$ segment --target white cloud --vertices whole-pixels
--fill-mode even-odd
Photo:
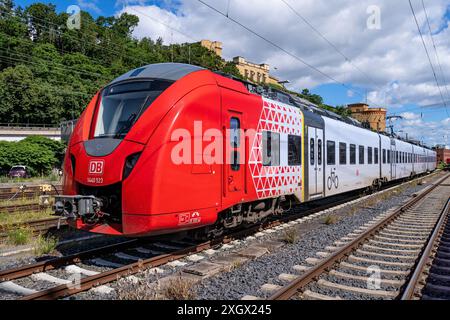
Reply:
[[[394,109],[407,104],[427,105],[437,103],[441,98],[407,1],[377,0],[352,1],[348,0],[333,1],[321,0],[286,0],[306,18],[342,52],[351,59],[352,65],[347,61],[314,32],[279,0],[230,0],[229,16],[242,23],[341,82],[361,88],[353,91],[355,97],[360,96],[359,91],[368,90],[369,102]],[[135,30],[135,37],[148,36],[154,38],[162,37],[166,43],[209,39],[223,42],[224,57],[228,59],[239,55],[258,63],[265,62],[278,69],[272,69],[274,76],[291,81],[290,88],[296,90],[332,82],[309,68],[196,1],[188,0],[167,0],[163,8],[136,1],[117,0],[125,8],[120,10],[139,16],[140,24]],[[449,21],[443,19],[449,0],[435,0],[425,2],[433,31],[437,30],[443,25],[449,25]],[[450,28],[446,27],[434,37],[444,72],[450,75]],[[366,23],[369,16],[366,11],[371,4],[381,7],[381,30],[369,30]],[[229,0],[203,0],[223,12],[227,11]],[[422,5],[414,3],[418,19],[425,33],[427,29]],[[429,36],[424,34],[434,63],[434,52]],[[169,25],[183,34],[171,30],[163,24]],[[352,64],[364,72],[359,72]]]
[[[81,9],[90,10],[98,14],[99,14],[103,11],[96,5],[97,0],[77,0],[77,2]]]
[[[407,120],[415,120],[420,118],[421,116],[418,114],[417,114],[410,112],[405,112],[400,115],[400,116]]]

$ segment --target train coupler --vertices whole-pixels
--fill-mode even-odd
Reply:
[[[55,214],[63,217],[69,220],[71,219],[75,220],[78,218],[84,218],[101,217],[106,214],[101,212],[102,205],[102,200],[97,198],[94,196],[84,196],[79,195],[75,196],[55,196],[55,203],[53,207],[53,210]]]

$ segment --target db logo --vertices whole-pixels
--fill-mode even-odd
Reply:
[[[89,174],[103,174],[104,166],[104,160],[91,160],[89,164]]]
[[[186,225],[197,224],[201,222],[201,217],[199,212],[195,212],[191,213],[187,213],[181,214],[179,216],[179,225]]]

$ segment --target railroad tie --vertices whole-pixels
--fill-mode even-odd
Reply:
[[[392,291],[378,290],[367,289],[356,287],[339,284],[331,282],[326,280],[321,279],[317,282],[319,286],[325,287],[331,289],[335,289],[359,294],[368,295],[379,297],[394,298],[397,296],[397,292]]]
[[[0,290],[24,296],[36,293],[37,291],[33,289],[29,289],[19,285],[11,281],[0,282]]]

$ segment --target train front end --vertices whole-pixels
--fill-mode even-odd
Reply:
[[[182,98],[200,85],[214,84],[204,69],[192,66],[180,64],[155,64],[131,71],[115,80],[97,93],[79,119],[70,140],[64,163],[64,193],[55,199],[54,211],[75,228],[97,233],[113,235],[140,236],[173,232],[177,225],[167,223],[170,219],[158,219],[158,210],[153,207],[152,199],[157,192],[160,177],[157,173],[164,175],[164,169],[160,169],[168,138],[167,131],[171,128],[164,128],[167,115]]]

